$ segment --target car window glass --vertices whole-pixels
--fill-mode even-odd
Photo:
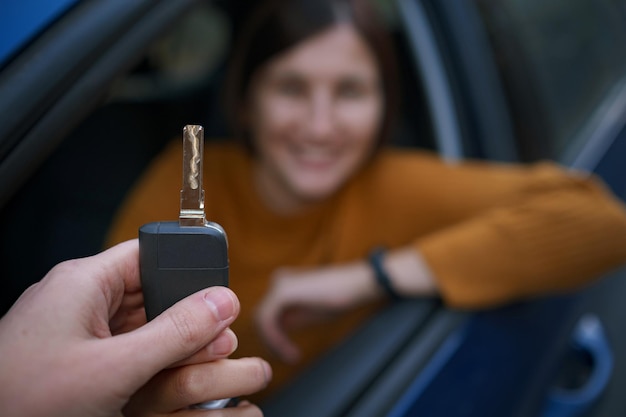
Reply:
[[[491,38],[515,120],[518,137],[527,147],[521,151],[528,160],[543,157],[557,158],[563,154],[591,118],[593,113],[610,94],[613,87],[620,83],[626,74],[626,54],[623,49],[626,42],[625,8],[623,2],[614,0],[556,0],[547,2],[542,0],[476,0]]]

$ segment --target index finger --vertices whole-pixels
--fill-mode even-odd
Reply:
[[[259,358],[242,358],[238,359],[224,359],[207,363],[186,366],[165,370],[145,384],[133,399],[132,406],[141,409],[150,409],[164,414],[187,407],[191,405],[213,400],[243,396],[255,393],[266,387],[272,377],[272,370],[268,363]]]
[[[139,291],[141,289],[139,261],[139,249],[138,238],[121,243],[91,257],[94,261],[98,261],[97,267],[100,268],[99,275],[103,281],[107,281],[110,284],[114,284],[121,279],[124,284],[125,290],[129,292]]]
[[[110,316],[115,312],[124,298],[124,294],[131,293],[137,293],[141,291],[139,259],[139,248],[138,239],[134,239],[119,244],[91,257],[75,260],[76,266],[81,269],[81,276],[89,276],[97,282],[102,293],[105,297],[110,310],[109,312]]]

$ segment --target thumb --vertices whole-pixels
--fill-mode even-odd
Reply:
[[[128,372],[127,381],[138,387],[142,385],[157,373],[172,364],[190,356],[207,345],[234,321],[239,313],[240,305],[236,296],[229,288],[217,286],[205,289],[183,299],[148,323],[134,331],[113,337],[109,341],[117,345],[111,350],[117,352],[120,368]]]

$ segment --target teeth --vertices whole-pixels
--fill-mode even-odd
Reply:
[[[298,157],[306,161],[317,162],[323,162],[327,161],[331,159],[331,155],[326,152],[322,153],[318,153],[306,152],[307,153],[302,153],[298,154]]]
[[[333,157],[333,153],[327,149],[313,148],[314,147],[308,148],[299,147],[293,149],[296,156],[302,159],[314,162],[320,162],[329,160]]]
[[[305,157],[316,158],[328,158],[332,155],[330,153],[326,152],[314,152],[308,151],[306,152],[302,152],[299,154]]]

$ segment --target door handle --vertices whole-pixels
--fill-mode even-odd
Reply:
[[[575,389],[567,389],[560,387],[555,387],[550,390],[541,417],[575,417],[580,416],[589,409],[605,389],[612,374],[614,360],[612,351],[600,319],[596,315],[588,314],[581,317],[575,326],[572,338],[571,348],[582,352],[590,356],[592,369],[584,385]]]

